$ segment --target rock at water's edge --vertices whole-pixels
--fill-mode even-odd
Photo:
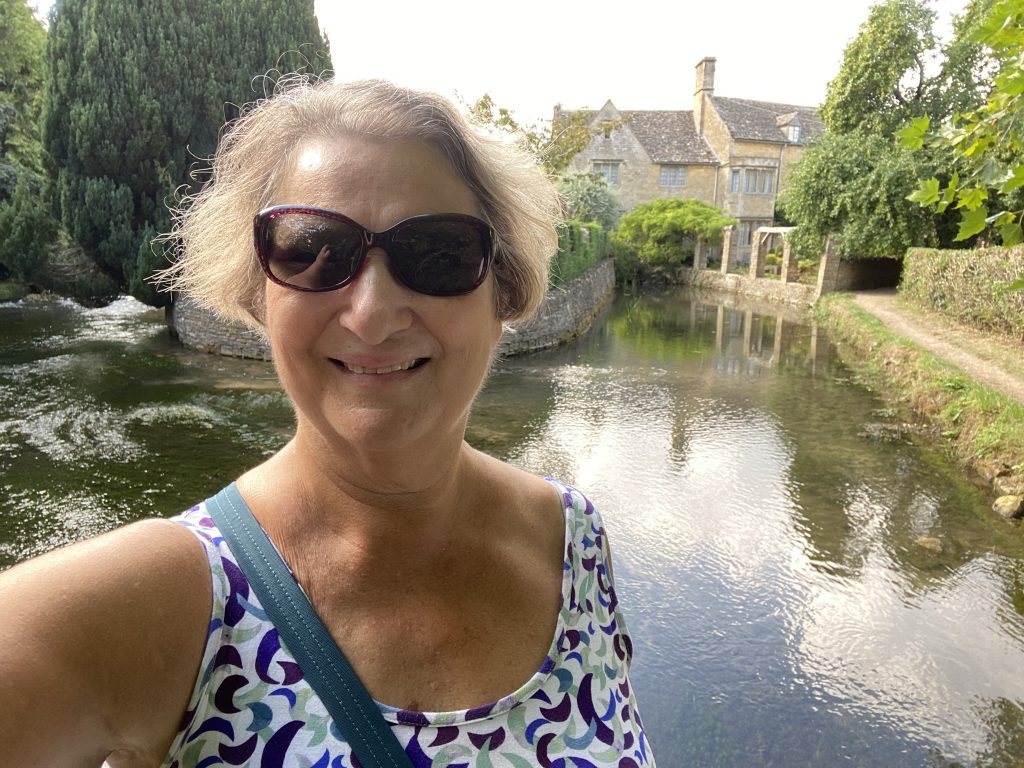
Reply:
[[[992,509],[1006,519],[1019,519],[1024,516],[1024,496],[1020,495],[1006,495],[998,497],[993,505]]]

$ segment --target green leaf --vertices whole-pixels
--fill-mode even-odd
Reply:
[[[960,241],[965,240],[983,231],[986,227],[987,208],[983,206],[972,210],[965,209],[962,214],[959,229],[954,241]]]
[[[969,187],[959,190],[958,195],[958,201],[955,207],[959,209],[963,208],[972,211],[982,206],[984,201],[988,199],[988,194],[987,190],[981,187]]]
[[[939,191],[939,181],[935,178],[920,181],[918,188],[905,198],[909,201],[919,203],[923,208],[934,204],[938,202],[940,198]]]
[[[1003,194],[1008,193],[1024,185],[1024,164],[1013,167],[1010,171],[1009,177],[1000,185],[999,190]]]
[[[896,136],[904,147],[912,149],[918,149],[923,147],[924,141],[929,128],[930,121],[928,116],[913,119],[912,122],[896,132]]]
[[[940,214],[945,212],[954,199],[959,185],[959,177],[958,173],[954,172],[949,183],[943,192],[941,201],[936,206],[936,213]]]
[[[1024,238],[1024,234],[1020,223],[1016,222],[1001,225],[998,229],[1000,236],[1001,242],[1003,246],[1012,246],[1021,243]],[[1014,291],[1024,287],[1024,277],[1015,283],[1019,288],[1010,288]]]

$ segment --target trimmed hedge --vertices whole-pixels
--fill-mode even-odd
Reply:
[[[568,221],[559,230],[559,248],[552,265],[550,283],[555,286],[564,286],[573,279],[604,259],[609,255],[609,236],[599,223],[593,222]]]
[[[1018,339],[1024,339],[1024,291],[1007,291],[1004,287],[1024,277],[1024,245],[1010,248],[998,247],[968,250],[909,249],[905,258],[900,293],[920,307],[938,312],[958,322],[984,330],[1005,334]]]

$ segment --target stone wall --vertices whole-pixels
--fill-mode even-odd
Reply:
[[[614,293],[615,274],[613,260],[607,259],[578,277],[565,287],[550,289],[538,314],[529,321],[505,331],[498,352],[504,356],[512,356],[552,347],[570,340],[586,331]],[[269,347],[260,334],[242,325],[227,322],[180,295],[167,314],[168,325],[184,346],[214,354],[265,360],[272,359]]]
[[[506,330],[499,346],[499,355],[512,356],[546,349],[569,341],[585,332],[599,313],[613,296],[615,283],[614,263],[612,259],[606,259],[576,278],[563,288],[553,288],[549,290],[537,315],[527,322]]]
[[[177,295],[173,306],[167,309],[167,322],[172,334],[176,336],[184,346],[214,354],[270,361],[271,357],[269,346],[261,334],[241,324],[228,322],[196,304],[185,296]]]
[[[718,271],[683,269],[682,278],[685,283],[699,288],[748,296],[772,302],[808,306],[815,302],[816,286],[797,283],[784,283],[778,279],[756,278],[738,274],[724,274]]]

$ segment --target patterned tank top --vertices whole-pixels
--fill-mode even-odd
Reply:
[[[549,478],[562,495],[566,525],[561,603],[554,636],[541,668],[519,689],[492,703],[462,711],[419,712],[377,704],[416,768],[507,768],[611,766],[629,768],[655,765],[627,673],[633,649],[613,591],[602,519],[590,501],[577,490]],[[319,768],[358,768],[350,749],[263,610],[203,503],[174,519],[199,538],[207,554],[213,585],[213,609],[200,671],[181,728],[163,762],[164,768],[203,768],[214,765]]]

